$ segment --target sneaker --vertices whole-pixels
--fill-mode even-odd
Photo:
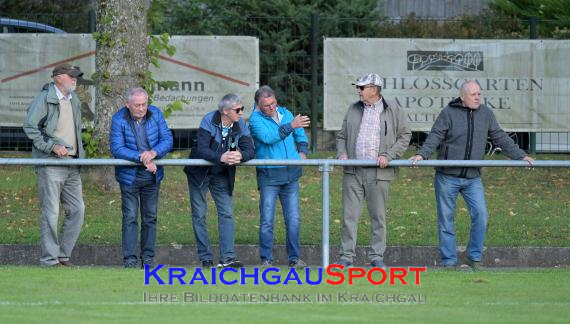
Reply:
[[[141,263],[141,269],[144,269],[145,267],[145,265],[149,265],[149,269],[150,268],[154,267],[153,260],[151,259],[143,259]]]
[[[273,267],[273,265],[271,261],[267,260],[262,260],[261,264],[260,265],[261,268],[269,268]]]
[[[453,271],[457,270],[457,266],[456,265],[446,264],[447,265],[443,265],[442,268],[443,271]]]
[[[204,260],[200,263],[202,264],[202,268],[204,268],[208,269],[214,267],[212,260]]]
[[[472,271],[481,271],[482,269],[482,265],[481,267],[480,261],[476,261],[468,259],[467,260],[466,264],[470,267]]]
[[[124,268],[137,268],[137,263],[133,262],[125,262],[124,264]]]
[[[243,263],[240,261],[236,259],[230,259],[225,262],[220,262],[217,266],[217,268],[231,268],[238,269],[243,267]]]
[[[352,266],[352,262],[349,261],[344,259],[340,259],[340,260],[334,263],[335,264],[340,265],[345,267],[345,269],[350,267]]]
[[[376,259],[371,261],[371,266],[374,268],[380,268],[385,269],[386,267],[384,262],[382,261],[384,260]]]
[[[305,268],[309,266],[303,261],[304,260],[299,259],[295,261],[289,261],[289,268]]]
[[[65,267],[75,267],[75,265],[71,262],[68,260],[59,260],[59,264],[60,264]]]

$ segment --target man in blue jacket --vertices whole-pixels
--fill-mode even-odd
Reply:
[[[157,107],[148,105],[148,95],[143,88],[131,88],[126,95],[126,106],[113,115],[110,136],[110,146],[112,155],[116,158],[140,163],[140,166],[116,166],[115,171],[115,176],[120,185],[122,204],[122,234],[123,264],[125,268],[133,268],[138,266],[136,251],[138,234],[138,213],[139,207],[141,216],[140,252],[141,268],[146,264],[152,265],[155,254],[158,200],[161,181],[164,175],[163,167],[155,165],[154,160],[162,158],[172,149],[173,139],[162,112]]]
[[[206,196],[208,189],[217,207],[220,255],[218,268],[239,268],[244,266],[237,258],[234,248],[234,226],[232,194],[234,187],[236,169],[235,165],[249,160],[254,157],[253,143],[245,121],[242,117],[244,108],[238,96],[234,94],[226,94],[219,102],[218,109],[209,113],[202,119],[198,133],[198,137],[191,149],[190,159],[204,159],[216,164],[212,166],[187,166],[183,169],[187,175],[191,202],[193,226],[199,257],[203,267],[208,268],[213,267],[213,257],[210,247],[208,232],[206,221],[207,207]]]
[[[260,222],[259,237],[261,265],[265,267],[272,267],[273,234],[275,205],[277,197],[279,197],[283,211],[286,229],[286,244],[289,267],[303,267],[307,266],[300,258],[300,221],[299,198],[299,179],[302,173],[302,166],[260,166],[256,168],[258,188],[260,192]],[[255,145],[256,159],[287,159],[296,160],[305,159],[308,152],[308,141],[303,128],[310,126],[309,116],[294,115],[284,107],[278,106],[274,91],[268,86],[263,86],[256,91],[254,99],[256,106],[250,118],[250,129]]]

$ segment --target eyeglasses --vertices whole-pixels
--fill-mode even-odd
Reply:
[[[356,89],[362,91],[364,91],[364,89],[372,87],[375,87],[373,86],[356,86]]]
[[[237,113],[243,112],[245,108],[242,106],[242,107],[234,109],[231,109]]]

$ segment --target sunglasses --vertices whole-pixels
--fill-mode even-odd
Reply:
[[[245,108],[242,106],[242,107],[234,109],[231,109],[237,113],[243,112]]]
[[[361,91],[364,91],[364,89],[372,87],[375,87],[373,86],[356,86],[356,90],[357,89]]]

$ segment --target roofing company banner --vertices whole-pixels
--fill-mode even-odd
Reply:
[[[152,98],[152,104],[160,108],[175,100],[185,99],[190,102],[184,105],[184,110],[173,114],[168,118],[170,128],[198,128],[201,119],[207,112],[217,109],[218,102],[226,93],[234,93],[241,97],[244,105],[248,111],[253,105],[253,95],[259,84],[259,60],[258,39],[253,37],[235,36],[173,36],[169,42],[178,49],[173,57],[161,55],[160,69],[150,68],[157,82]],[[69,63],[80,68],[84,73],[85,81],[78,84],[77,92],[82,101],[82,111],[84,116],[92,119],[94,115],[95,99],[95,88],[90,76],[95,72],[95,43],[90,34],[0,34],[0,126],[21,126],[28,106],[44,84],[51,81],[51,72],[56,65],[63,63]],[[164,81],[171,81],[165,86]]]
[[[384,79],[382,94],[390,103],[399,105],[405,112],[414,131],[429,131],[439,112],[454,98],[459,96],[459,89],[465,80],[474,80],[481,86],[482,102],[492,108],[501,126],[508,131],[560,131],[565,132],[570,130],[570,65],[567,60],[570,55],[570,42],[559,40],[461,40],[439,39],[381,39],[329,38],[324,40],[324,128],[328,130],[340,130],[347,107],[359,99],[353,83],[359,76],[372,72],[377,73]]]

